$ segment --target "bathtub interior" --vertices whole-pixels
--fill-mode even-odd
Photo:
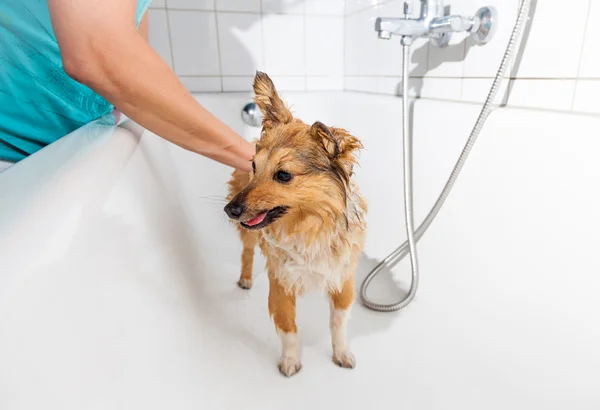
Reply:
[[[281,377],[275,368],[280,346],[267,312],[268,285],[262,256],[257,252],[254,287],[250,292],[236,288],[241,247],[235,231],[222,211],[229,169],[167,143],[146,130],[116,176],[93,198],[94,206],[52,225],[64,229],[35,233],[52,239],[52,248],[13,247],[5,240],[2,251],[12,264],[0,304],[0,397],[15,408],[165,408],[307,408],[404,407],[414,409],[455,408],[596,408],[600,403],[594,384],[600,362],[598,321],[600,282],[600,262],[594,256],[600,223],[597,188],[600,166],[596,158],[600,142],[591,132],[600,125],[597,117],[502,108],[491,115],[447,203],[418,246],[423,278],[415,301],[404,311],[380,315],[355,304],[349,326],[351,344],[358,366],[351,371],[332,365],[328,323],[328,306],[322,294],[309,295],[298,303],[298,325],[302,346],[303,370],[291,380]],[[339,93],[285,93],[300,119],[346,127],[366,144],[356,176],[369,203],[367,244],[356,275],[360,282],[370,268],[405,239],[402,200],[402,165],[399,100],[389,97]],[[415,221],[421,221],[439,193],[479,112],[479,105],[421,100],[414,107]],[[250,96],[243,94],[199,95],[197,99],[248,139],[258,137],[258,129],[245,126],[238,115]],[[374,282],[372,296],[383,301],[397,298],[410,283],[406,260]],[[14,180],[53,153],[51,147],[0,175],[0,187],[11,174]]]

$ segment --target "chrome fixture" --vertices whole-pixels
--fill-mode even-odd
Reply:
[[[262,115],[256,103],[250,102],[243,107],[241,114],[243,120],[247,125],[255,127],[260,127],[262,123]]]
[[[453,16],[441,18],[442,0],[421,0],[421,17],[415,20],[408,18],[408,4],[405,2],[405,19],[377,19],[376,26],[380,38],[389,39],[393,34],[402,35],[402,97],[404,153],[403,157],[404,175],[404,215],[406,224],[407,240],[384,259],[369,272],[360,288],[360,299],[364,306],[370,309],[383,312],[397,311],[407,306],[415,296],[419,281],[419,271],[416,244],[426,231],[442,207],[461,171],[474,144],[491,112],[495,98],[504,79],[509,64],[519,47],[527,20],[532,0],[521,0],[515,24],[490,90],[464,147],[445,185],[430,211],[415,231],[414,227],[412,202],[412,141],[410,133],[408,84],[409,78],[408,68],[410,47],[413,36],[428,36],[439,44],[447,40],[440,40],[439,35],[449,32],[439,31],[441,26],[463,28],[464,18],[455,22]],[[383,304],[372,301],[367,294],[367,290],[372,280],[386,267],[391,268],[407,255],[410,255],[411,269],[411,284],[407,295],[396,303]],[[490,40],[494,33],[497,24],[495,11],[490,7],[483,7],[477,13],[469,30],[477,43],[484,44]],[[425,29],[418,29],[420,23]]]
[[[412,42],[412,39],[419,37],[428,37],[437,46],[444,47],[448,44],[453,33],[466,31],[470,33],[477,44],[485,44],[493,38],[497,25],[497,17],[496,10],[492,7],[483,7],[476,12],[474,16],[445,15],[443,0],[421,0],[420,14],[419,18],[409,18],[410,12],[408,3],[404,3],[404,18],[377,18],[375,28],[380,39],[391,39],[392,35],[402,36],[402,42]]]

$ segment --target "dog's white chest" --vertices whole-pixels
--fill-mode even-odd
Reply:
[[[281,266],[275,274],[278,278],[280,283],[288,290],[294,290],[297,294],[301,294],[313,291],[330,291],[341,290],[344,281],[350,274],[348,265],[349,255],[334,256],[326,249],[316,244],[308,247],[303,246],[303,242],[280,244],[275,243],[265,234],[264,239],[270,244],[283,251],[286,255],[281,261]]]
[[[282,274],[289,285],[296,288],[299,293],[304,293],[319,290],[326,290],[328,291],[341,290],[344,277],[345,279],[344,271],[341,267],[339,261],[335,261],[325,258],[319,258],[315,260],[305,261],[289,260],[283,265]]]

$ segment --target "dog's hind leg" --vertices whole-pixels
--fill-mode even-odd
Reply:
[[[354,300],[354,277],[351,276],[343,283],[341,291],[330,292],[330,327],[333,351],[333,362],[341,367],[348,368],[354,368],[356,363],[354,357],[349,348],[346,332],[347,323],[350,309]]]
[[[238,283],[239,288],[248,289],[252,288],[254,254],[258,239],[258,234],[255,232],[244,230],[240,230],[240,235],[243,245],[243,249],[241,259],[241,274]]]

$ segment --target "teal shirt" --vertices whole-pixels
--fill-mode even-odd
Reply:
[[[63,69],[60,52],[50,19],[47,0],[0,0],[0,160],[16,162],[34,153],[49,144],[80,127],[111,112],[114,108],[109,102],[87,87],[70,78]],[[151,0],[137,0],[136,25],[138,25]]]

